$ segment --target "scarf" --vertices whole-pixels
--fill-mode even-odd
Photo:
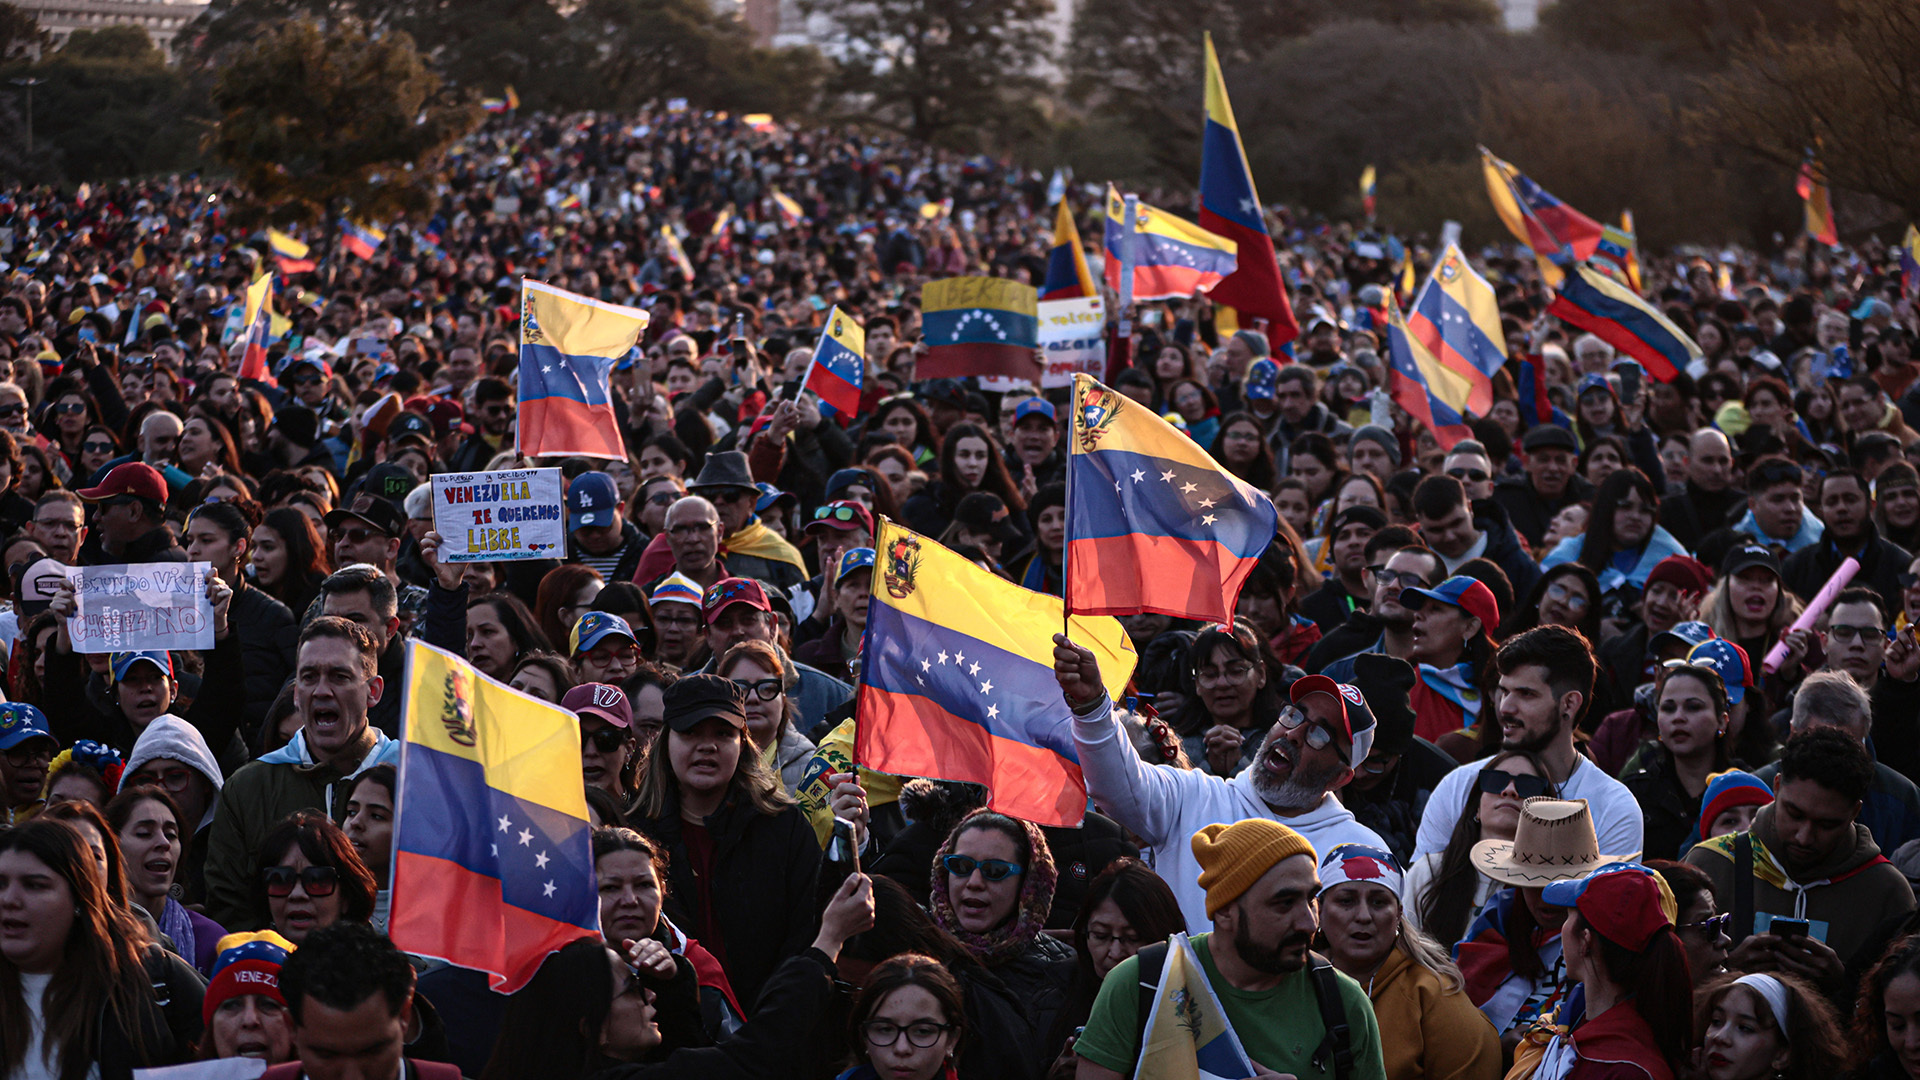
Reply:
[[[1783,541],[1773,538],[1762,531],[1754,512],[1750,510],[1735,526],[1735,530],[1744,531],[1757,538],[1759,543],[1769,546],[1778,545],[1784,547],[1790,555],[1819,542],[1824,532],[1824,526],[1811,510],[1803,507],[1802,520],[1798,531],[1791,537]]]
[[[788,542],[770,529],[756,517],[739,530],[727,537],[721,546],[721,555],[739,555],[792,564],[804,573],[806,568],[801,554]]]
[[[196,956],[196,938],[193,925],[185,908],[172,897],[168,897],[160,912],[156,913],[156,922],[161,932],[173,941],[176,953],[192,967]]]
[[[989,967],[1011,960],[1029,948],[1044,928],[1050,909],[1058,875],[1044,834],[1031,822],[1013,818],[1026,830],[1030,855],[1021,883],[1012,919],[981,934],[961,928],[949,892],[949,875],[941,863],[953,850],[957,837],[970,828],[969,821],[975,815],[991,812],[983,808],[976,810],[954,827],[934,858],[930,879],[930,911],[936,923],[959,939],[976,960]]]
[[[1793,879],[1784,867],[1756,833],[1749,832],[1752,852],[1754,877],[1779,890],[1790,893],[1794,899],[1794,918],[1805,919],[1809,890],[1844,881],[1876,865],[1890,861],[1883,855],[1878,855],[1862,864],[1832,877],[1803,883]],[[1714,851],[1733,864],[1735,858],[1734,843],[1737,834],[1724,834],[1701,842],[1695,846]]]
[[[1658,563],[1669,556],[1689,553],[1664,527],[1657,525],[1639,550],[1627,549],[1615,553],[1612,562],[1596,576],[1602,594],[1612,593],[1626,586],[1644,590],[1649,575]],[[1578,561],[1582,553],[1585,534],[1562,539],[1540,562],[1543,571],[1565,563]]]
[[[1471,664],[1463,661],[1446,669],[1423,663],[1419,665],[1420,681],[1415,685],[1411,699],[1417,718],[1416,733],[1430,740],[1463,728],[1471,728],[1478,721],[1482,695],[1473,680],[1474,672]]]

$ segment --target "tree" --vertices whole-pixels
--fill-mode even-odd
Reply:
[[[631,109],[650,101],[682,96],[701,107],[765,111],[787,116],[811,111],[825,76],[825,64],[812,49],[768,50],[755,46],[743,21],[716,14],[707,0],[588,0],[567,22],[583,80],[570,91],[569,104],[580,108]]]
[[[829,88],[846,96],[865,118],[922,140],[965,148],[979,148],[1006,141],[1015,131],[1035,125],[1036,104],[1046,87],[1035,71],[1040,57],[1051,57],[1055,45],[1043,21],[1052,11],[1051,0],[801,0],[803,12],[829,18],[838,29],[838,50]]]
[[[234,57],[219,73],[212,96],[220,119],[206,146],[209,153],[231,170],[249,198],[239,213],[248,219],[312,222],[344,211],[369,221],[427,207],[445,151],[480,123],[480,110],[468,100],[446,91],[404,33],[369,34],[357,24],[339,21],[323,29],[311,21],[289,21]]]
[[[0,112],[0,167],[8,176],[39,182],[97,181],[197,166],[195,150],[205,112],[189,94],[182,74],[169,66],[141,27],[116,27],[95,31],[75,31],[60,50],[43,55],[39,61],[0,66],[0,79],[39,79],[32,91],[34,154],[24,155],[27,95],[7,93],[10,107]]]
[[[1641,55],[1660,62],[1696,69],[1719,68],[1734,49],[1760,39],[1826,23],[1834,17],[1839,0],[1558,0],[1540,12],[1542,33],[1556,41],[1577,48]]]
[[[1726,70],[1706,81],[1706,103],[1689,115],[1693,131],[1704,140],[1739,146],[1788,172],[1797,167],[1806,149],[1817,142],[1832,186],[1873,195],[1903,209],[1908,216],[1920,216],[1920,87],[1912,70],[1912,58],[1920,53],[1920,8],[1910,0],[1839,0],[1840,11],[1823,36],[1805,29],[1787,38],[1761,38],[1736,50]]]
[[[51,39],[39,26],[35,18],[18,7],[0,1],[0,63],[18,59],[39,57],[50,49]]]

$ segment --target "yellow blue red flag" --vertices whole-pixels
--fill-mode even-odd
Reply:
[[[364,259],[372,259],[375,253],[385,239],[385,232],[377,227],[365,226],[350,220],[342,220],[343,244],[350,252]]]
[[[796,200],[775,188],[770,194],[785,225],[790,228],[800,225],[805,219],[804,210]]]
[[[677,234],[672,225],[664,224],[660,228],[663,244],[672,263],[682,274],[687,285],[691,286],[695,281],[694,269]]]
[[[1080,237],[1068,200],[1063,197],[1059,200],[1054,233],[1048,255],[1046,274],[1039,292],[1039,300],[1074,299],[1099,295],[1092,278]]]
[[[1815,149],[1808,148],[1796,182],[1796,191],[1804,201],[1805,233],[1816,241],[1830,246],[1839,244],[1829,189],[1824,168],[1818,159]]]
[[[1678,326],[1636,292],[1585,264],[1570,268],[1548,307],[1549,313],[1581,329],[1588,331],[1639,361],[1655,379],[1667,382],[1704,355],[1697,344]]]
[[[315,262],[308,258],[310,251],[309,245],[289,235],[274,229],[268,229],[269,246],[282,272],[288,274],[312,271],[316,266]]]
[[[1229,1020],[1188,937],[1182,932],[1169,936],[1160,982],[1153,996],[1135,1080],[1239,1080],[1257,1073]]]
[[[1508,163],[1481,147],[1484,180],[1496,213],[1511,233],[1533,250],[1545,281],[1556,286],[1564,274],[1562,265],[1591,258],[1602,237],[1603,226],[1552,195]]]
[[[1276,347],[1296,338],[1300,330],[1280,276],[1272,238],[1268,231],[1210,33],[1204,36],[1204,111],[1198,221],[1201,227],[1235,242],[1238,257],[1236,267],[1210,294],[1216,304],[1236,309],[1238,324],[1252,327],[1254,319],[1265,319],[1268,339]]]
[[[1390,394],[1399,406],[1429,429],[1443,448],[1449,449],[1472,433],[1464,414],[1473,388],[1469,379],[1444,365],[1421,340],[1410,332],[1398,304],[1389,298],[1389,323],[1388,330]]]
[[[853,417],[858,411],[864,378],[865,360],[864,329],[851,317],[836,306],[830,310],[814,354],[803,380],[803,389],[812,390],[818,395],[822,411],[830,417]]]
[[[1904,293],[1909,298],[1920,296],[1920,228],[1910,223],[1909,228],[1904,238],[1900,261]]]
[[[493,681],[453,654],[410,639],[393,848],[392,901],[388,934],[405,951],[488,973],[493,990],[510,994],[527,983],[547,955],[575,939],[599,935],[599,906],[580,763],[579,721],[572,713]]]
[[[921,288],[923,341],[930,347],[915,368],[918,379],[995,375],[1034,380],[1038,374],[1038,291],[1032,286],[1004,278],[966,277],[932,281]]]
[[[244,349],[238,373],[238,379],[255,381],[268,385],[278,385],[267,367],[268,349],[272,324],[271,303],[272,277],[264,273],[246,289],[246,302],[243,320]]]
[[[1132,299],[1136,301],[1187,298],[1198,292],[1212,292],[1236,270],[1238,248],[1236,242],[1143,202],[1137,202],[1131,255],[1134,273]],[[1121,273],[1127,259],[1124,199],[1112,185],[1108,186],[1103,244],[1105,252],[1105,281],[1117,294],[1122,290]]]
[[[1376,201],[1377,177],[1375,165],[1369,164],[1364,168],[1359,181],[1364,211],[1369,219],[1375,217]]]
[[[867,624],[857,705],[856,759],[861,766],[894,775],[930,777],[983,784],[994,810],[1045,825],[1076,827],[1082,823],[1087,798],[1071,732],[1071,715],[1054,676],[1052,636],[1063,631],[1096,655],[1109,694],[1120,700],[1138,658],[1121,623],[1109,617],[1066,617],[1060,598],[1021,587],[986,570],[933,541],[882,518],[876,538],[876,574]]]
[[[1470,387],[1466,408],[1476,415],[1486,415],[1492,406],[1492,377],[1507,362],[1507,351],[1498,301],[1490,284],[1473,270],[1458,244],[1448,244],[1440,255],[1429,278],[1407,314],[1407,327],[1443,365],[1466,379]]]
[[[1067,545],[1064,592],[1068,609],[1081,614],[1130,614],[1147,611],[1211,622],[1231,622],[1240,588],[1275,536],[1279,517],[1268,496],[1219,465],[1197,444],[1146,407],[1081,373],[1075,376],[1067,487]]]
[[[561,455],[612,458],[627,457],[611,398],[610,377],[614,364],[628,355],[650,319],[645,311],[595,300],[528,279],[523,279],[516,450],[526,456]]]

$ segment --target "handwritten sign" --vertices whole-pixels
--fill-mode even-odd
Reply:
[[[1104,336],[1105,316],[1101,297],[1038,302],[1039,344],[1046,356],[1047,368],[1041,382],[1042,389],[1070,386],[1075,373],[1084,372],[1098,379],[1106,374],[1107,346]],[[1022,381],[999,376],[981,378],[981,389],[993,392],[1006,392]]]
[[[431,477],[435,528],[443,539],[439,559],[449,563],[561,558],[566,553],[567,513],[563,503],[561,474],[558,467],[463,474],[437,474]]]
[[[215,644],[211,603],[205,594],[209,562],[104,565],[68,568],[67,575],[74,584],[77,607],[67,624],[75,651],[90,654],[139,651],[212,649]]]

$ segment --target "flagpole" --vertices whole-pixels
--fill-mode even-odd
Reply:
[[[1132,365],[1132,310],[1134,306],[1136,251],[1136,232],[1138,216],[1138,197],[1132,193],[1124,196],[1124,215],[1121,248],[1122,259],[1117,299],[1119,319],[1116,332],[1129,365]]]
[[[1076,373],[1071,378],[1069,386],[1069,445],[1067,449],[1066,470],[1064,478],[1066,519],[1062,555],[1063,637],[1070,637],[1071,600],[1071,576],[1069,572],[1069,562],[1072,537],[1073,505],[1073,442],[1079,423],[1080,374]]]

